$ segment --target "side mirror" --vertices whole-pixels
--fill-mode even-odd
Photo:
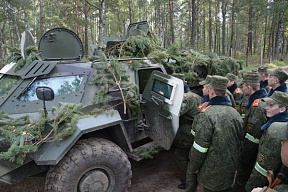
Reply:
[[[45,103],[45,101],[50,101],[54,100],[54,92],[52,88],[43,86],[40,86],[36,88],[36,95],[38,99],[43,101],[44,109],[45,117],[47,117],[47,111]]]
[[[54,100],[54,92],[52,88],[43,86],[40,86],[36,88],[36,95],[39,100],[48,101],[50,101]]]

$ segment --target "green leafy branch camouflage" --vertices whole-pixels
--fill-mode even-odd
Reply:
[[[53,108],[53,113],[55,113],[55,117],[53,121],[49,122],[45,115],[43,110],[40,111],[41,117],[39,121],[31,122],[29,115],[13,118],[2,112],[0,114],[0,133],[10,145],[8,150],[0,153],[0,159],[18,163],[23,164],[27,155],[28,154],[36,152],[41,145],[46,142],[55,142],[60,141],[65,138],[69,137],[75,132],[77,120],[86,116],[79,110],[82,106],[81,104],[61,103],[59,108]]]
[[[19,48],[11,47],[7,45],[2,46],[10,51],[9,52],[12,54],[7,58],[5,63],[8,64],[13,62],[16,63],[15,72],[16,72],[23,68],[24,66],[29,65],[35,60],[41,60],[41,59],[36,46],[28,46],[24,51],[26,56],[25,60],[21,55],[21,52]]]
[[[153,159],[153,155],[156,154],[163,149],[159,144],[155,144],[155,145],[150,146],[152,147],[144,148],[140,148],[138,151],[139,156],[145,159]]]
[[[140,104],[136,101],[138,100],[137,93],[138,89],[137,85],[133,84],[134,83],[129,83],[129,76],[127,75],[125,65],[114,58],[109,59],[108,61],[104,54],[100,63],[97,63],[97,66],[91,65],[97,69],[97,73],[93,75],[95,76],[91,82],[101,87],[97,92],[94,98],[94,104],[101,104],[102,108],[101,110],[105,110],[113,108],[109,103],[113,100],[117,100],[117,97],[112,97],[108,94],[110,90],[119,90],[120,94],[118,98],[122,100],[121,104],[123,103],[124,110],[124,114],[127,114],[128,109],[128,114],[133,115],[139,114],[140,110]],[[115,106],[120,104],[121,103],[116,103]],[[99,109],[96,111],[99,112]]]

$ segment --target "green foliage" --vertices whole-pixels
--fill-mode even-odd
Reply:
[[[7,58],[5,63],[8,64],[12,62],[16,63],[15,72],[19,71],[21,69],[25,66],[27,65],[27,66],[31,64],[34,60],[41,60],[41,59],[38,52],[37,47],[33,46],[30,46],[25,49],[25,53],[26,59],[22,58],[20,49],[13,47],[11,47],[7,45],[6,45],[3,47],[7,49],[10,51],[11,55]]]
[[[56,142],[71,136],[75,132],[76,128],[76,124],[79,119],[84,117],[84,113],[80,112],[81,104],[59,103],[61,108],[53,108],[53,112],[55,113],[55,117],[53,121],[49,123],[48,122],[44,113],[44,109],[40,111],[41,116],[40,120],[33,122],[30,121],[29,115],[25,115],[20,117],[13,118],[2,112],[0,114],[0,133],[6,140],[10,144],[10,148],[5,152],[0,152],[0,159],[7,160],[11,162],[15,162],[21,164],[23,164],[27,155],[31,153],[36,152],[41,145],[46,142]]]
[[[153,159],[153,155],[158,153],[159,151],[163,149],[159,144],[155,144],[157,145],[152,145],[151,147],[147,148],[140,148],[138,151],[139,156],[145,159]]]
[[[9,46],[4,44],[3,47],[4,49],[8,49],[11,54],[10,55],[7,59],[6,58],[5,64],[10,64],[8,63],[14,62],[16,63],[22,58],[20,49],[18,48]]]
[[[233,73],[237,75],[239,70],[243,69],[242,68],[243,61],[237,60],[230,57],[219,57],[214,53],[209,53],[209,52],[205,55],[194,50],[187,52],[180,53],[179,49],[176,45],[172,45],[169,49],[157,49],[148,55],[154,63],[160,63],[165,66],[166,70],[169,74],[176,73],[180,73],[184,74],[187,82],[190,82],[201,79],[202,73],[199,77],[199,71],[206,71],[210,75],[221,75],[225,76],[228,73]]]
[[[7,93],[8,89],[9,91],[11,87],[17,83],[18,79],[16,76],[3,76],[1,80],[0,92],[0,96],[5,95],[3,94]]]
[[[152,44],[148,36],[132,36],[128,38],[124,43],[121,50],[120,49],[120,54],[121,56],[136,57],[146,57],[151,51],[153,49]]]
[[[82,104],[67,103],[58,103],[60,104],[60,108],[56,109],[54,108],[53,110],[56,114],[54,118],[54,120],[52,124],[53,132],[54,136],[51,138],[54,140],[59,141],[71,136],[76,130],[76,124],[78,120],[84,116],[84,115],[80,110],[82,106]]]
[[[123,102],[124,106],[124,114],[126,114],[128,109],[128,115],[135,116],[139,115],[140,111],[140,106],[138,102],[137,103],[138,98],[137,96],[138,88],[135,84],[129,83],[129,77],[126,72],[125,64],[118,62],[118,60],[112,57],[109,61],[103,54],[101,57],[102,59],[100,63],[97,63],[96,67],[94,63],[92,66],[97,68],[97,73],[94,74],[94,77],[91,83],[101,86],[95,95],[93,102],[103,107],[94,110],[91,114],[97,114],[102,112],[113,108],[113,106],[110,106],[110,101],[117,100],[117,97],[112,97],[108,94],[110,89],[119,90],[120,94],[118,99],[123,100],[119,103],[114,103],[116,106]],[[130,67],[136,67],[136,64],[135,64]]]

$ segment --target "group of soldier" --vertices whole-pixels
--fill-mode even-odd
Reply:
[[[186,189],[187,192],[196,192],[198,184],[203,187],[203,192],[250,192],[253,190],[265,191],[269,190],[282,191],[288,191],[287,185],[279,185],[285,178],[285,173],[288,177],[288,168],[282,164],[281,157],[281,144],[288,139],[288,97],[287,86],[285,82],[288,78],[288,74],[282,68],[272,69],[271,70],[266,67],[260,66],[257,71],[245,72],[239,82],[237,76],[229,73],[225,77],[216,75],[212,76],[208,75],[205,80],[200,82],[203,87],[203,98],[189,90],[185,92],[180,114],[180,126],[174,141],[176,163],[180,173],[182,182],[178,187],[180,189]],[[256,187],[263,187],[268,186],[262,189]]]

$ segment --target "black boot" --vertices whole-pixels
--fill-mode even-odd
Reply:
[[[179,185],[178,186],[179,189],[186,189],[186,184],[184,182]]]

